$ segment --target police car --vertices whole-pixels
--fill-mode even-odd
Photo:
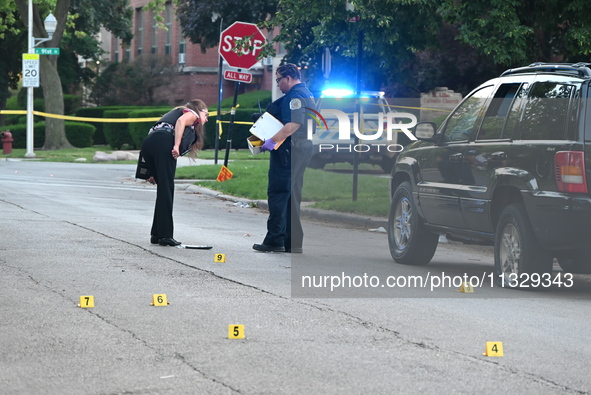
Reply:
[[[316,132],[313,137],[314,151],[309,167],[321,169],[327,164],[348,162],[352,164],[354,160],[354,155],[358,155],[358,163],[367,163],[380,166],[386,173],[390,173],[398,153],[403,149],[399,142],[401,138],[400,133],[393,133],[392,139],[388,141],[385,124],[388,118],[395,112],[384,97],[384,92],[374,91],[362,91],[359,100],[351,90],[328,89],[324,91],[318,102],[318,110],[322,116],[317,125]],[[342,131],[344,113],[348,120],[348,132],[345,136]],[[367,135],[367,138],[356,138],[355,129],[362,135]]]

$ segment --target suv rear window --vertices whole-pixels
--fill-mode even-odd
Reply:
[[[570,124],[569,119],[573,121],[569,114],[571,99],[575,90],[575,86],[553,82],[538,82],[533,84],[529,90],[529,95],[525,101],[516,100],[515,105],[512,109],[508,125],[519,128],[517,130],[509,131],[511,135],[522,140],[561,140],[566,138]],[[514,122],[519,118],[522,122]]]

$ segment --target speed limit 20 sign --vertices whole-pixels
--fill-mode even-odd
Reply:
[[[23,54],[22,63],[23,80],[22,87],[39,87],[39,54]]]

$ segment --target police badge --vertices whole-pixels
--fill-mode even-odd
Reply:
[[[302,106],[301,100],[297,98],[290,100],[290,110],[297,110],[301,108]]]

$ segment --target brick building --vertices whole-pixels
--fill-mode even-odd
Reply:
[[[188,38],[183,37],[181,26],[175,15],[173,3],[167,2],[163,13],[164,23],[168,30],[156,28],[152,11],[142,10],[149,0],[130,0],[130,6],[134,9],[133,20],[133,31],[134,37],[129,47],[121,47],[121,41],[107,32],[103,37],[103,48],[107,52],[105,56],[110,62],[132,61],[138,56],[145,53],[160,54],[171,57],[172,64],[178,66],[178,74],[170,81],[170,85],[158,89],[157,94],[171,105],[183,104],[188,100],[195,98],[203,99],[209,106],[218,102],[219,70],[219,56],[217,47],[208,49],[205,54],[201,52],[200,45],[191,43]],[[253,74],[253,81],[249,84],[241,83],[239,93],[261,90],[269,90],[273,91],[277,89],[274,80],[274,72],[282,57],[278,50],[278,57],[271,59],[264,59],[248,71]],[[236,82],[223,80],[223,98],[233,97]],[[228,69],[227,63],[223,62],[223,70]],[[279,96],[280,92],[274,92],[273,97]]]

